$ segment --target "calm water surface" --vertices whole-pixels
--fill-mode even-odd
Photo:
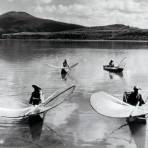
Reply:
[[[116,131],[113,130],[126,122],[123,120],[104,117],[96,113],[90,106],[89,101],[91,94],[100,91],[105,91],[121,99],[124,91],[128,91],[132,89],[133,85],[137,85],[142,88],[141,92],[145,100],[148,95],[148,43],[106,42],[76,42],[72,43],[68,42],[31,41],[0,41],[0,92],[0,107],[13,108],[20,108],[28,106],[28,101],[33,90],[31,86],[33,84],[39,85],[43,90],[46,97],[55,91],[68,85],[75,84],[77,87],[70,100],[65,102],[53,110],[47,113],[43,122],[31,127],[23,122],[4,118],[0,118],[0,147],[10,147],[35,148],[33,147],[63,148],[67,147],[76,148],[86,147],[91,148],[144,148],[143,143],[146,141],[147,137],[142,138],[139,134],[136,135],[137,141],[132,137],[128,126]],[[106,64],[113,58],[117,66],[124,57],[126,57],[125,63],[126,63],[125,69],[122,75],[116,75],[103,71],[102,65]],[[50,67],[50,65],[60,66],[64,59],[67,59],[70,65],[79,62],[79,65],[72,70],[66,81],[62,80],[60,74],[60,70],[55,68]],[[144,132],[146,131],[146,127],[142,127]]]

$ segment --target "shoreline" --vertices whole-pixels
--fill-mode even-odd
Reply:
[[[75,39],[77,40],[65,39],[0,39],[0,41],[4,41],[2,40],[7,41],[18,41],[16,40],[23,41],[44,41],[59,42],[130,42],[133,43],[131,42],[135,43],[137,42],[138,43],[148,43],[148,40],[79,40]]]

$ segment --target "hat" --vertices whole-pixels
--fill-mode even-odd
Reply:
[[[140,88],[139,89],[136,85],[135,87],[134,85],[133,90],[139,90]]]
[[[41,90],[41,88],[36,85],[32,85],[32,87],[36,90]]]

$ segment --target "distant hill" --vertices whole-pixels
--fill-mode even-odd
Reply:
[[[83,28],[83,26],[79,25],[65,23],[51,20],[47,19],[43,19],[35,17],[25,12],[18,12],[13,11],[0,15],[0,33],[8,33],[25,32],[57,32],[61,31],[70,30],[81,28]]]
[[[139,28],[131,27],[126,25],[120,24],[111,24],[113,25],[99,26],[87,27],[78,29],[75,31],[119,31],[130,30],[134,30]]]
[[[148,29],[141,29],[134,27],[127,26],[122,24],[114,24],[112,25],[102,26],[88,27],[72,30],[68,31],[58,32],[52,34],[47,38],[54,39],[69,39],[76,40],[74,39],[83,40],[148,40]]]
[[[116,24],[104,26],[101,26],[87,27],[79,25],[64,23],[51,20],[47,19],[43,19],[35,17],[27,13],[23,12],[9,12],[2,15],[0,15],[0,31],[1,35],[0,37],[4,39],[10,38],[15,39],[53,39],[55,40],[60,39],[67,40],[148,40],[148,30],[146,29],[141,29],[124,25],[122,24]]]

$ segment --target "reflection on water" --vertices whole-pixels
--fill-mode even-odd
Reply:
[[[35,115],[37,116],[30,116],[28,120],[29,125],[31,134],[32,135],[32,139],[35,140],[39,140],[41,135],[43,123],[43,118],[39,115]]]
[[[8,121],[6,121],[0,124],[0,128],[1,132],[0,137],[0,147],[21,147],[26,148],[30,147],[32,148],[51,147],[51,148],[55,146],[56,147],[63,147],[64,145],[61,140],[61,137],[58,136],[55,131],[50,128],[46,125],[45,124],[43,129],[42,127],[43,125],[43,121],[40,117],[40,120],[39,117],[34,117],[31,119],[27,120],[27,122],[25,121],[12,122],[11,119],[10,118],[8,123]],[[34,122],[33,119],[34,118]],[[11,121],[11,123],[9,122]]]
[[[119,76],[121,78],[123,78],[123,72],[118,73],[114,73],[108,72],[109,73],[109,77],[110,79],[114,79],[114,77]]]
[[[131,123],[129,126],[131,133],[131,135],[134,139],[137,147],[140,148],[144,148],[145,147],[146,133],[146,125],[145,124]]]
[[[135,148],[136,146],[135,142],[133,141],[129,143],[131,135],[128,127],[125,127],[115,132],[110,138],[106,138],[112,131],[124,123],[125,119],[115,119],[104,117],[96,113],[90,106],[89,101],[91,94],[98,91],[105,91],[121,99],[123,92],[131,90],[133,86],[137,84],[142,88],[141,92],[145,100],[148,95],[147,87],[148,89],[148,64],[147,60],[148,54],[148,43],[136,42],[108,42],[104,41],[100,42],[72,42],[38,41],[28,41],[6,40],[6,41],[0,40],[0,67],[1,71],[0,76],[0,97],[2,98],[0,101],[0,107],[10,107],[10,103],[12,108],[20,108],[28,106],[28,103],[32,90],[31,84],[39,85],[43,90],[46,97],[58,89],[65,87],[67,85],[74,84],[77,86],[72,98],[53,110],[47,113],[43,121],[41,120],[38,122],[33,123],[36,119],[28,123],[17,122],[9,119],[0,119],[0,126],[1,130],[0,139],[0,147],[46,147],[50,147],[63,148],[67,147],[76,148],[80,147],[101,148]],[[112,58],[117,66],[124,57],[126,57],[126,65],[122,74],[114,74],[104,71],[102,66],[109,62]],[[61,78],[60,69],[53,68],[49,65],[61,66],[64,59],[67,59],[68,63],[71,65],[79,61],[79,63],[70,73],[67,77],[66,81]],[[140,137],[137,141],[141,141]]]

